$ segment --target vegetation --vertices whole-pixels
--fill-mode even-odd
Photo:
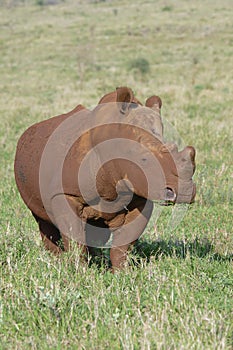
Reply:
[[[232,23],[233,12],[231,0],[212,1],[208,0],[191,2],[184,0],[172,2],[162,0],[130,1],[82,1],[68,0],[64,1],[2,0],[0,6],[0,160],[0,349],[198,349],[233,349],[233,272],[232,268],[233,246],[232,224],[233,204],[233,166],[232,162],[233,114],[232,104],[233,86],[232,58],[233,54]],[[45,251],[41,244],[37,226],[30,213],[21,200],[14,181],[13,164],[17,140],[24,130],[33,123],[70,110],[80,103],[92,108],[102,95],[122,85],[130,86],[141,101],[156,93],[162,98],[165,127],[170,123],[184,143],[194,145],[197,151],[197,167],[195,177],[197,188],[196,202],[186,210],[183,220],[179,220],[179,209],[155,207],[153,217],[139,243],[129,256],[129,266],[125,271],[113,276],[108,271],[104,261],[109,257],[104,250],[99,259],[91,260],[88,266],[80,264],[76,250],[57,259]]]

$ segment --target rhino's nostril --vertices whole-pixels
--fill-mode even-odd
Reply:
[[[176,193],[169,187],[168,186],[165,190],[165,199],[166,201],[170,201],[174,202],[176,198]]]

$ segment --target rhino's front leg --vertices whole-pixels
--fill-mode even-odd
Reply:
[[[124,225],[120,228],[113,232],[113,239],[112,246],[110,250],[110,257],[112,265],[112,272],[114,273],[125,266],[127,257],[127,252],[130,245],[134,244],[143,232],[151,216],[153,209],[153,203],[150,201],[143,201],[136,208],[130,209],[126,215]]]
[[[125,267],[126,264],[127,254],[128,249],[131,243],[120,246],[116,247],[112,247],[110,250],[110,258],[112,266],[111,270],[113,274],[114,273],[118,270],[119,270]],[[133,241],[132,244],[134,243]]]

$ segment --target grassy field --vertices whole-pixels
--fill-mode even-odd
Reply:
[[[232,0],[199,0],[192,2],[187,0],[103,1],[0,0],[0,7],[0,264],[0,349],[152,349],[233,349],[233,234],[232,224],[233,204],[233,172],[232,151],[233,129],[233,23]],[[162,115],[175,128],[185,144],[194,145],[197,151],[197,168],[195,176],[197,187],[196,201],[187,211],[182,221],[173,229],[172,208],[155,207],[153,217],[139,243],[129,257],[129,268],[116,275],[111,275],[102,261],[108,259],[107,252],[103,251],[103,258],[92,262],[88,266],[80,264],[75,251],[57,259],[46,252],[41,244],[37,226],[21,199],[15,185],[13,173],[14,154],[18,138],[26,128],[33,123],[70,110],[79,102],[92,108],[103,94],[125,84],[132,88],[139,99],[143,101],[152,94],[159,94],[163,101]]]

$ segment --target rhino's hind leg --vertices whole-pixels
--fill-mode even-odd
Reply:
[[[38,223],[40,232],[45,248],[55,254],[59,254],[66,249],[67,242],[63,242],[62,237],[58,229],[51,223],[40,218],[33,213],[33,215]]]

